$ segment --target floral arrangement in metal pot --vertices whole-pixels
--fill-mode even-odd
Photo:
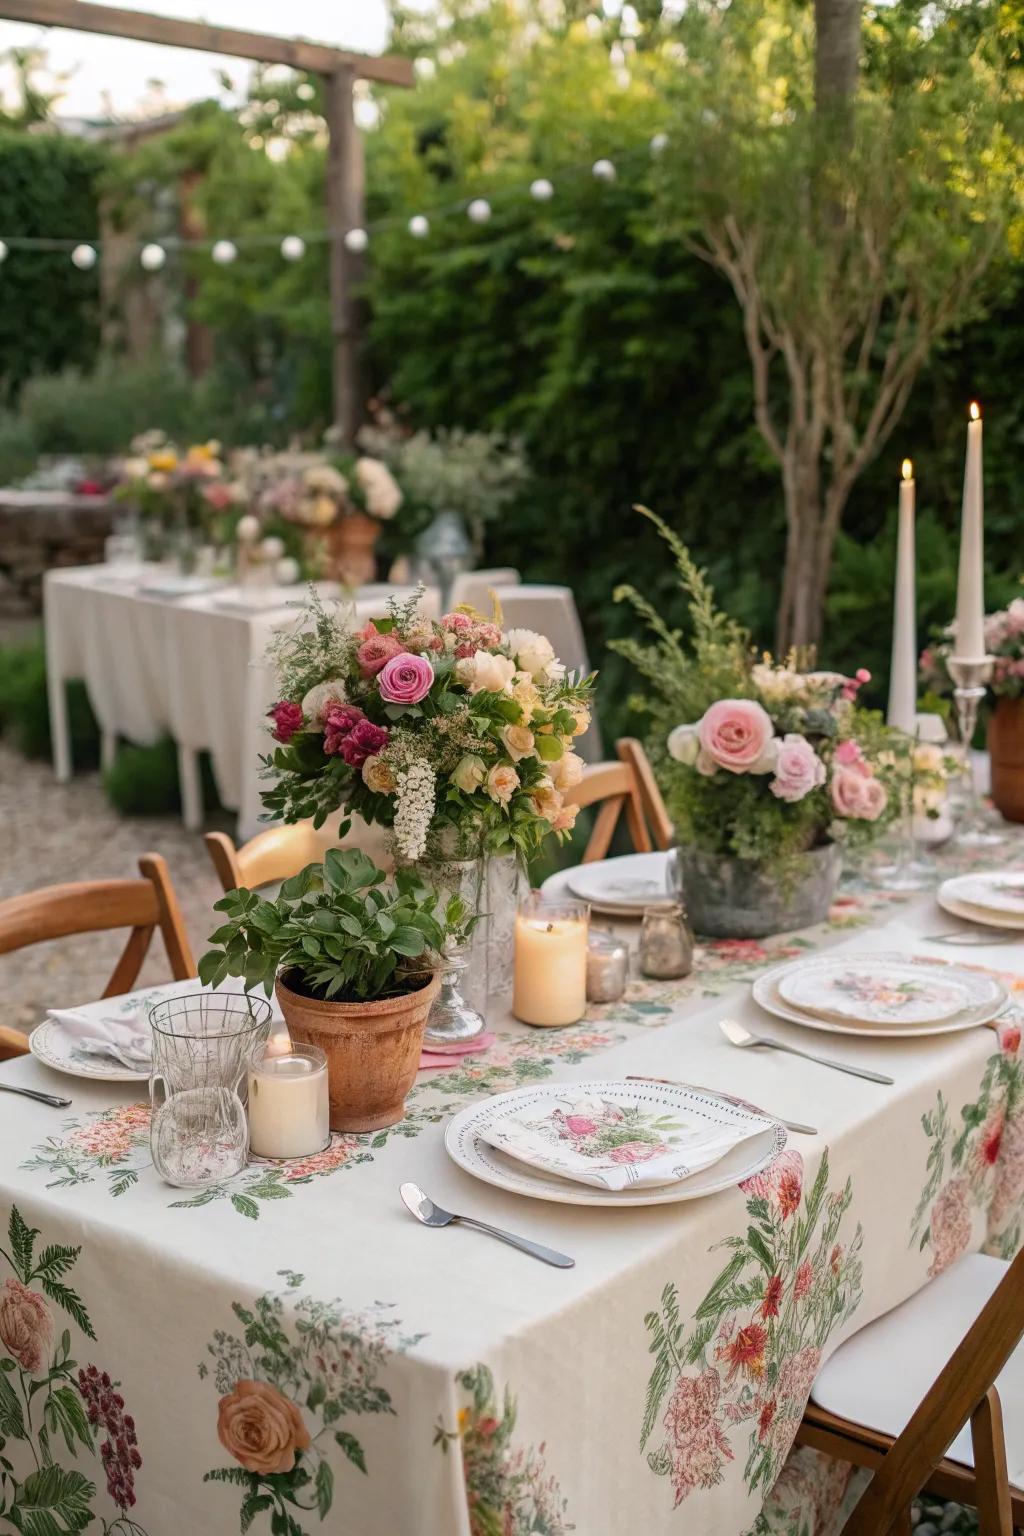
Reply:
[[[996,697],[1024,698],[1024,598],[1016,597],[1005,608],[986,615],[984,622],[984,640],[986,649],[994,658],[991,688]],[[939,632],[933,642],[922,651],[919,663],[923,684],[930,691],[941,697],[952,693],[953,684],[948,669],[948,658],[955,654],[956,624],[954,620]]]
[[[590,724],[589,700],[593,679],[568,676],[547,638],[528,629],[503,630],[499,611],[490,620],[472,609],[460,608],[435,621],[423,615],[420,593],[405,603],[389,602],[386,612],[356,630],[341,610],[329,611],[315,596],[300,626],[278,637],[271,649],[282,696],[270,711],[277,748],[263,763],[274,784],[261,795],[268,813],[288,821],[311,817],[318,826],[338,807],[394,829],[396,852],[403,859],[468,857],[483,852],[533,854],[548,834],[567,835],[577,811],[564,797],[582,776],[583,764],[572,745]]]
[[[681,842],[710,852],[780,868],[796,855],[829,842],[860,843],[871,841],[895,813],[897,797],[889,791],[896,768],[892,737],[878,716],[858,706],[857,694],[870,675],[861,669],[853,678],[829,671],[800,671],[792,660],[782,664],[752,650],[747,634],[715,605],[714,592],[684,546],[658,516],[638,507],[655,524],[673,552],[693,631],[688,644],[639,593],[627,585],[616,590],[616,600],[629,600],[654,637],[649,645],[630,639],[611,642],[649,684],[652,692],[632,700],[633,707],[651,717],[650,748]]]

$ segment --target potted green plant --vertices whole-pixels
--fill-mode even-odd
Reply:
[[[426,1020],[439,987],[438,957],[446,945],[463,943],[473,921],[464,902],[456,895],[443,903],[412,869],[400,869],[391,881],[360,849],[337,847],[284,883],[272,901],[244,888],[231,891],[215,904],[228,920],[209,937],[214,947],[200,959],[199,974],[205,985],[216,986],[229,976],[243,977],[247,989],[262,985],[268,996],[275,991],[292,1039],[320,1046],[327,1054],[331,1129],[351,1132],[376,1130],[399,1122],[418,1067]]]

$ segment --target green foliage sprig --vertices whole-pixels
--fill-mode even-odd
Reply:
[[[384,873],[358,848],[329,849],[322,864],[312,863],[282,885],[277,899],[269,900],[244,887],[230,892],[214,905],[229,919],[209,937],[214,947],[199,960],[200,980],[215,987],[229,976],[243,977],[247,989],[262,985],[269,997],[278,973],[292,973],[312,997],[343,1002],[364,1002],[400,994],[413,986],[412,978],[436,967],[437,957],[447,944],[464,942],[475,922],[462,898],[453,895],[442,907],[436,892],[422,883],[413,869],[398,869],[390,886]]]

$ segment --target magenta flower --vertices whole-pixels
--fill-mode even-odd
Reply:
[[[366,759],[380,752],[388,744],[389,734],[387,729],[377,725],[367,719],[362,719],[343,737],[338,750],[344,761],[353,768],[361,768]]]
[[[416,704],[426,697],[434,680],[434,671],[430,661],[424,657],[402,652],[388,661],[379,674],[379,686],[381,695],[386,701],[397,704]]]
[[[286,745],[303,726],[303,716],[301,706],[289,701],[278,701],[268,712],[268,717],[274,720],[273,738]]]
[[[90,1424],[106,1429],[108,1437],[100,1447],[101,1459],[106,1474],[108,1493],[122,1511],[135,1505],[134,1474],[142,1465],[134,1419],[124,1412],[124,1400],[107,1372],[100,1372],[94,1364],[85,1369],[79,1369],[78,1385]]]
[[[332,709],[328,714],[325,724],[324,750],[327,755],[337,755],[341,753],[343,743],[359,723],[366,719],[364,712],[356,706],[344,705]]]

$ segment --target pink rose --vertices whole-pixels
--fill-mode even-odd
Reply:
[[[574,1137],[583,1137],[593,1134],[597,1129],[597,1122],[585,1116],[568,1115],[565,1119],[566,1128]]]
[[[443,629],[456,634],[467,632],[474,627],[474,622],[468,614],[457,612],[451,612],[444,615],[440,621]]]
[[[400,652],[389,660],[380,672],[378,684],[382,698],[394,704],[417,704],[428,694],[434,680],[434,671],[430,661],[424,657],[405,652]]]
[[[858,744],[852,738],[839,743],[833,755],[835,763],[844,766],[852,766],[863,762],[863,753]]]
[[[833,805],[839,816],[850,819],[860,819],[873,822],[880,816],[887,802],[887,795],[884,787],[864,764],[850,767],[834,767],[830,787],[830,793]]]
[[[735,773],[770,771],[774,760],[774,729],[771,719],[763,707],[754,701],[726,699],[716,702],[707,711],[698,725],[698,737],[702,751],[714,766]]]
[[[351,767],[361,768],[368,757],[378,754],[388,744],[389,734],[387,729],[377,725],[367,719],[362,719],[344,736],[340,744],[339,751],[344,761]]]
[[[289,701],[278,701],[268,712],[268,717],[274,720],[273,738],[286,745],[303,726],[303,715],[301,706]]]
[[[362,642],[357,651],[356,658],[360,672],[365,679],[378,675],[388,662],[397,656],[403,654],[401,644],[393,634],[379,634],[375,633]]]
[[[31,1374],[41,1374],[46,1368],[53,1343],[54,1327],[52,1316],[42,1295],[28,1288],[15,1278],[8,1278],[0,1295],[0,1343],[8,1355],[14,1358],[25,1371]]]
[[[223,1446],[247,1471],[264,1477],[294,1470],[297,1453],[310,1447],[311,1439],[296,1405],[271,1384],[253,1380],[239,1380],[231,1392],[221,1398],[218,1407],[218,1436]]]
[[[1019,1052],[1021,1041],[1021,1027],[1015,1023],[1009,1023],[1003,1027],[999,1034],[999,1043],[1004,1053],[1009,1056],[1016,1056]]]
[[[648,1160],[655,1156],[661,1149],[654,1145],[639,1140],[620,1144],[609,1150],[609,1159],[616,1164],[631,1164]]]
[[[776,797],[788,802],[799,802],[810,792],[824,783],[826,775],[825,766],[804,737],[797,734],[788,734],[779,742],[773,781],[770,786],[771,791]]]

